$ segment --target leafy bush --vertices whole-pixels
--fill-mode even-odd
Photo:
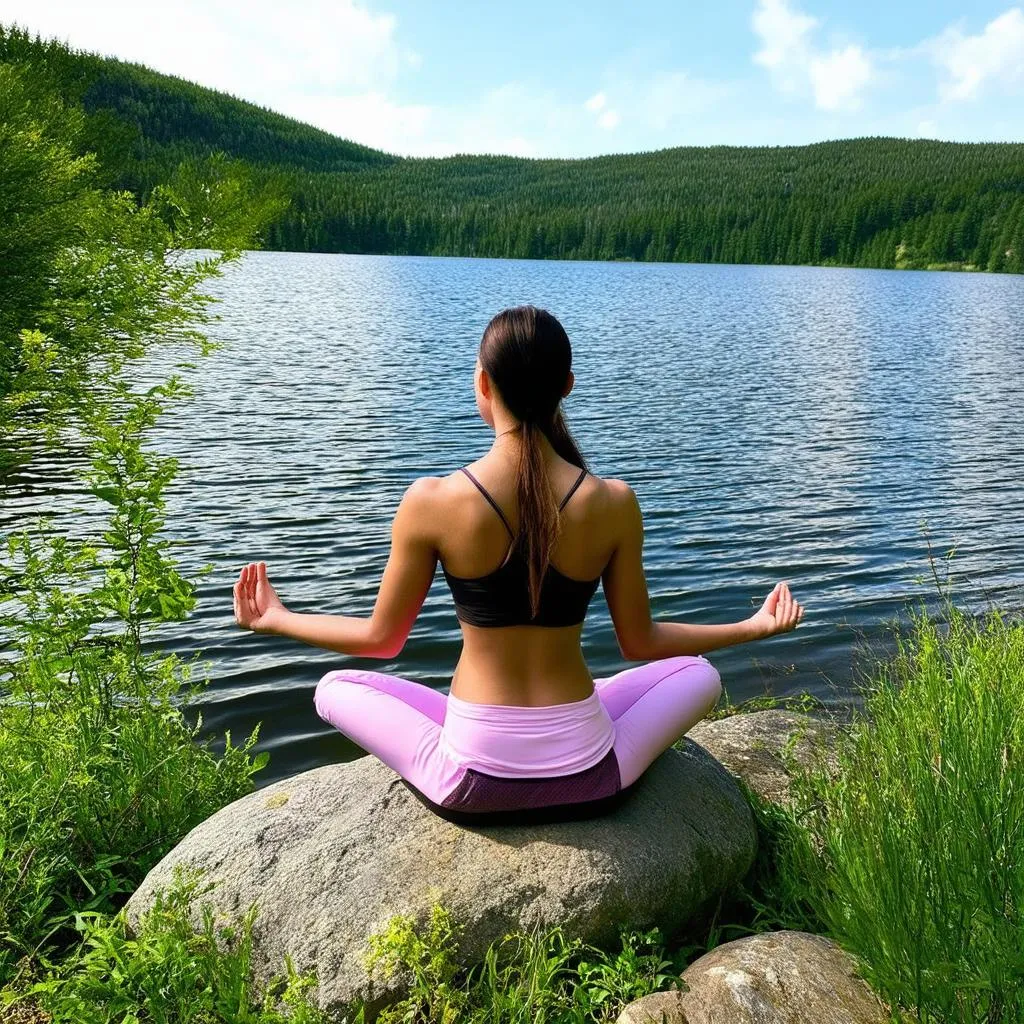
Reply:
[[[196,933],[189,918],[189,904],[202,894],[198,879],[179,876],[171,891],[158,895],[152,908],[143,917],[135,935],[128,934],[123,916],[91,912],[75,913],[75,924],[81,936],[79,948],[58,967],[20,993],[17,1000],[47,1013],[54,1024],[207,1024],[321,1024],[325,1017],[307,999],[313,978],[298,975],[288,962],[286,973],[258,997],[250,981],[254,908],[236,926],[216,926],[212,909],[204,907],[201,929]]]
[[[194,692],[189,664],[149,648],[149,635],[160,623],[182,619],[194,605],[194,586],[177,573],[163,529],[164,491],[175,473],[175,462],[144,448],[145,433],[168,402],[181,396],[182,390],[173,380],[139,395],[111,380],[109,401],[86,414],[94,454],[88,480],[91,493],[111,508],[101,537],[72,539],[43,524],[8,538],[0,579],[0,628],[8,640],[9,658],[0,664],[0,871],[0,984],[9,979],[15,959],[61,937],[78,913],[114,909],[150,866],[199,821],[252,788],[251,776],[263,766],[267,756],[251,757],[256,732],[218,757],[196,739],[201,724],[189,725],[182,713],[182,700]]]
[[[506,935],[492,943],[481,962],[468,971],[460,971],[454,958],[461,929],[447,909],[435,904],[424,927],[418,930],[412,917],[395,915],[385,932],[371,938],[367,967],[390,977],[401,970],[412,981],[407,997],[382,1012],[380,1024],[426,1022],[433,1024],[500,1022],[504,1024],[573,1024],[613,1021],[627,1002],[681,982],[672,961],[665,958],[659,930],[644,933],[625,931],[621,934],[622,951],[614,956],[576,939],[568,939],[560,927]]]

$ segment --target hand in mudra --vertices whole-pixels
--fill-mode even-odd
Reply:
[[[765,600],[761,608],[752,618],[760,637],[766,637],[792,630],[803,619],[804,609],[792,595],[786,583],[778,583]]]
[[[233,587],[234,612],[237,623],[240,627],[258,632],[270,631],[272,619],[286,610],[269,581],[265,562],[249,563],[242,569],[238,580]]]

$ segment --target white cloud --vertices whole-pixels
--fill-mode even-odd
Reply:
[[[349,95],[307,95],[281,96],[275,106],[276,111],[316,125],[329,132],[365,145],[399,155],[421,155],[430,151],[432,130],[438,119],[438,112],[427,105],[412,105],[395,103],[379,90]]]
[[[700,133],[709,117],[720,123],[722,99],[735,98],[739,91],[731,84],[707,82],[677,70],[633,75],[607,74],[600,90],[593,93],[586,102],[568,101],[554,86],[527,81],[506,83],[459,109],[431,109],[422,139],[413,136],[399,152],[435,155],[488,152],[527,156],[580,156],[612,151],[636,152],[667,146],[700,143]]]
[[[684,71],[657,72],[647,80],[640,83],[634,97],[635,114],[642,122],[661,131],[684,131],[695,115],[713,111],[719,108],[724,100],[734,96],[738,90],[734,83],[709,81],[693,77]]]
[[[592,114],[596,115],[596,124],[605,131],[613,131],[621,122],[621,116],[618,111],[608,107],[607,95],[602,91],[598,91],[584,103],[584,108]]]
[[[784,89],[795,90],[798,80],[802,75],[801,69],[806,66],[809,56],[808,36],[818,24],[818,19],[790,9],[786,0],[760,0],[752,18],[753,29],[761,39],[762,47],[754,56],[754,61],[773,72]]]
[[[798,94],[810,92],[818,109],[829,111],[856,110],[861,106],[861,92],[873,81],[875,74],[874,62],[861,47],[852,44],[825,52],[814,47],[812,35],[820,24],[819,20],[790,6],[787,0],[759,0],[750,23],[761,42],[761,48],[753,55],[754,62],[768,69],[777,88],[786,93]]]
[[[842,50],[834,50],[825,57],[817,56],[811,59],[808,70],[816,104],[820,109],[832,111],[837,110],[855,110],[861,105],[860,92],[871,81],[873,73],[872,64],[859,46],[851,45]]]
[[[1024,81],[1024,12],[1015,6],[989,22],[978,35],[964,35],[959,27],[948,28],[941,36],[926,43],[933,60],[946,74],[946,79],[939,84],[939,95],[944,100],[972,100],[979,96],[988,82],[998,82],[1006,87]]]

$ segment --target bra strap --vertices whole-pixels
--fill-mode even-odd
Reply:
[[[584,468],[564,498],[559,507],[559,511],[562,511],[578,488],[587,474],[587,470]]]
[[[505,526],[510,536],[515,540],[515,534],[500,507],[490,494],[470,471],[466,468],[462,466],[461,470],[473,483],[490,504],[498,515]]]

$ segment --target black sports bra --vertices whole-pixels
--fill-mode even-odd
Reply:
[[[525,625],[556,627],[577,625],[583,622],[590,602],[601,578],[585,581],[565,576],[550,563],[542,583],[537,617],[531,617],[528,585],[529,573],[526,559],[516,536],[498,504],[467,468],[462,471],[472,481],[498,514],[513,540],[500,567],[485,576],[470,578],[454,576],[442,565],[445,578],[451,590],[459,620],[478,627],[495,627]],[[559,512],[563,509],[588,473],[584,468],[559,506]]]

